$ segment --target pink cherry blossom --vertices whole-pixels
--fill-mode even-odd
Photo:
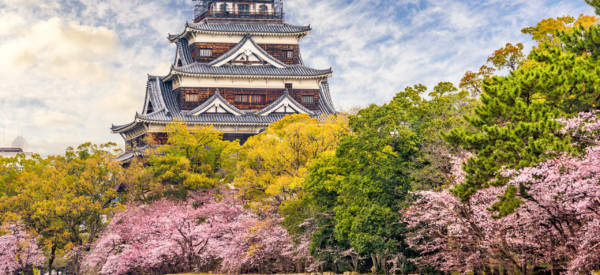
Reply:
[[[419,198],[413,206],[405,212],[406,223],[415,230],[408,239],[409,245],[422,253],[416,260],[419,264],[433,266],[445,271],[486,271],[499,268],[527,272],[528,266],[548,265],[555,270],[565,270],[571,274],[588,274],[600,268],[600,146],[592,146],[581,156],[564,155],[544,162],[534,167],[509,172],[513,177],[509,184],[524,191],[517,196],[524,202],[512,215],[496,220],[488,209],[504,191],[505,187],[489,188],[478,192],[465,203],[461,202],[448,191],[436,192],[417,192]],[[589,144],[600,144],[591,133],[600,128],[595,115],[581,114],[576,118],[564,121],[567,131],[577,131],[581,140],[594,141]]]
[[[104,274],[120,274],[148,272],[161,273],[197,271],[219,271],[230,273],[244,271],[279,272],[292,271],[299,257],[306,259],[308,246],[297,245],[281,225],[281,219],[277,217],[259,217],[250,210],[244,208],[242,203],[234,199],[231,193],[220,196],[209,194],[200,194],[185,202],[181,201],[160,200],[150,204],[129,205],[126,211],[117,215],[110,223],[101,237],[94,243],[84,261],[89,271]]]
[[[2,229],[6,234],[0,237],[0,274],[12,274],[23,273],[35,267],[44,265],[44,258],[41,250],[37,244],[37,238],[29,234],[19,222],[5,224]]]

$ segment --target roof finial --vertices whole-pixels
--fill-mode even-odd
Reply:
[[[215,95],[220,95],[220,92],[218,88],[217,88],[215,92]]]

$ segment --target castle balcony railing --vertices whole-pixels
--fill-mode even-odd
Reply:
[[[283,19],[284,17],[283,13],[278,12],[272,13],[274,12],[261,12],[239,11],[234,12],[226,11],[208,11],[196,17],[194,21],[197,23],[205,19],[215,18],[220,19]]]

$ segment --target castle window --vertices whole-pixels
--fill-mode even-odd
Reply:
[[[248,103],[249,99],[249,95],[235,95],[234,101],[236,102],[234,103]]]
[[[188,102],[198,102],[199,100],[199,95],[197,94],[185,94],[185,101]]]
[[[213,52],[211,48],[201,48],[199,49],[198,50],[197,57],[211,57],[213,56]]]
[[[302,104],[314,104],[314,96],[312,95],[303,95],[302,98]]]
[[[220,12],[226,14],[228,11],[228,5],[226,4],[221,4],[220,7]]]
[[[243,103],[260,104],[264,104],[266,100],[266,96],[264,95],[251,95],[237,94],[239,95],[235,95],[234,98],[235,103]]]
[[[259,8],[259,13],[262,15],[266,15],[268,12],[268,7],[265,5],[261,5]]]
[[[293,83],[285,83],[285,89],[290,90],[294,89],[293,88]]]
[[[265,95],[252,95],[251,98],[251,103],[256,104],[263,104],[265,101]]]
[[[249,14],[250,10],[250,5],[248,4],[238,4],[238,13],[243,15],[245,14]]]
[[[294,57],[294,51],[292,50],[284,50],[283,53],[283,58],[286,59],[293,59]]]

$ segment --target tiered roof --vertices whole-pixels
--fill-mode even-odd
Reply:
[[[291,77],[304,78],[326,78],[331,76],[332,72],[331,68],[322,70],[310,68],[303,65],[287,65],[272,56],[259,46],[252,38],[251,34],[247,33],[243,39],[235,46],[226,53],[209,63],[205,63],[193,62],[187,39],[183,38],[177,40],[177,52],[175,61],[169,74],[164,79],[169,80],[178,75],[199,76],[222,77],[262,78],[287,78]],[[267,65],[252,65],[248,66],[232,65],[225,64],[245,50],[249,49],[263,59]]]
[[[266,23],[256,24],[239,22],[231,23],[214,23],[207,19],[197,23],[187,23],[183,34],[169,36],[169,40],[175,43],[177,48],[175,59],[168,76],[148,76],[145,102],[142,113],[136,113],[134,122],[124,125],[112,126],[112,132],[121,134],[128,140],[144,135],[148,130],[148,124],[166,124],[178,121],[191,124],[267,126],[283,118],[288,113],[305,113],[315,117],[336,113],[331,97],[327,80],[332,73],[332,69],[319,70],[304,66],[300,57],[299,65],[285,64],[269,54],[254,41],[253,35],[269,36],[276,35],[304,36],[310,32],[310,26],[296,26],[283,23]],[[181,110],[173,86],[173,81],[178,76],[204,77],[252,78],[315,79],[321,81],[318,104],[318,110],[309,110],[292,98],[286,90],[281,97],[261,110],[257,111],[240,110],[223,98],[218,91],[198,107],[188,111]],[[188,40],[194,33],[226,34],[231,35],[244,35],[243,39],[229,51],[209,63],[195,62],[191,54]],[[260,61],[258,65],[235,64],[234,60],[242,54],[250,54]]]
[[[276,112],[284,105],[288,108],[289,113],[305,113],[314,117],[337,113],[329,96],[328,83],[324,82],[321,86],[318,112],[309,110],[293,99],[287,91],[278,99],[262,110],[256,111],[240,110],[231,104],[217,92],[202,104],[191,111],[184,111],[179,108],[175,93],[171,86],[171,81],[163,81],[163,78],[156,76],[149,76],[146,97],[146,101],[143,112],[136,114],[134,122],[124,125],[112,126],[111,130],[115,133],[121,133],[128,132],[128,138],[134,138],[145,133],[145,123],[168,124],[177,121],[193,124],[232,125],[248,125],[267,126],[283,118],[287,113]],[[220,112],[216,113],[208,112],[210,107],[217,107]],[[154,112],[149,109],[150,103],[154,107]]]

